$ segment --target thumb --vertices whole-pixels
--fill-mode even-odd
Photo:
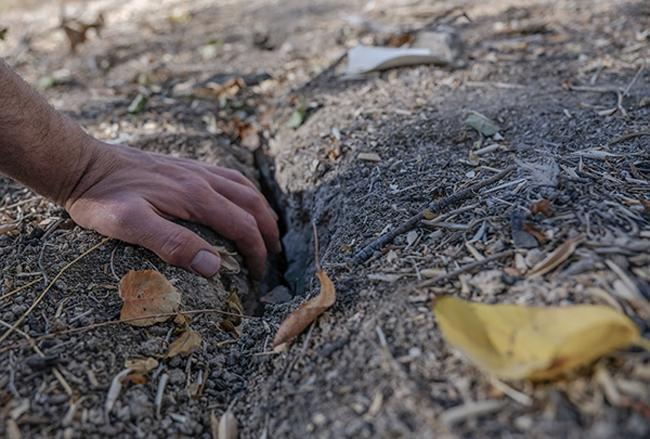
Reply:
[[[150,212],[144,220],[140,222],[147,230],[135,237],[136,243],[152,251],[169,264],[181,267],[206,277],[211,277],[217,274],[221,263],[221,259],[214,247],[194,233],[182,226],[161,217],[154,212]]]

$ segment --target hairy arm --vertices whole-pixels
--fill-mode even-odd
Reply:
[[[95,150],[93,139],[84,132],[76,123],[66,116],[56,111],[35,91],[8,67],[4,61],[0,60],[0,172],[30,187],[37,192],[61,204],[67,200],[71,192],[78,183],[84,171],[94,158]]]
[[[142,151],[124,146],[109,145],[88,135],[73,120],[59,112],[0,60],[0,173],[9,176],[65,207],[76,223],[105,235],[148,248],[170,263],[209,277],[217,273],[220,263],[219,256],[212,246],[197,235],[172,221],[179,219],[206,225],[225,237],[234,241],[246,259],[253,275],[262,277],[268,251],[277,252],[281,250],[276,216],[264,198],[250,181],[234,170]]]

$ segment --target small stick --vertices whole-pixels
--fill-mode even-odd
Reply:
[[[428,215],[432,213],[438,213],[444,209],[465,199],[475,194],[477,190],[496,182],[504,178],[514,170],[516,166],[510,166],[493,176],[484,180],[478,182],[464,189],[462,189],[448,196],[430,203],[427,208],[416,214],[410,218],[404,223],[396,228],[380,236],[368,244],[354,255],[350,262],[350,265],[358,265],[366,261],[377,251],[394,240],[398,236],[407,232],[413,229]]]
[[[415,286],[418,288],[434,285],[447,280],[453,279],[464,273],[475,269],[495,260],[510,256],[514,254],[514,250],[508,250],[503,252],[497,253],[480,260],[464,265],[458,269],[446,274],[440,275],[432,279],[426,280],[419,283]]]
[[[638,131],[640,132],[635,132],[622,135],[616,138],[615,138],[608,143],[608,147],[618,143],[634,138],[642,136],[650,135],[650,131]]]
[[[3,333],[0,337],[0,342],[4,341],[38,305],[56,282],[67,270],[86,256],[100,247],[110,240],[110,238],[104,238],[104,239],[84,252],[79,256],[64,266],[59,272],[39,295],[29,308],[25,312],[12,326],[12,327]]]
[[[31,286],[41,281],[43,279],[39,277],[39,278],[29,282],[28,283],[16,288],[13,290],[6,293],[1,296],[0,297],[0,301],[2,301],[5,299],[10,297]]]

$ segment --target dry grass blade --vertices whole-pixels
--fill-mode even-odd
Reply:
[[[577,247],[584,239],[581,235],[577,237],[566,241],[533,268],[529,274],[530,278],[538,277],[548,273],[556,268],[573,254]]]
[[[273,347],[275,351],[281,351],[286,345],[289,342],[302,332],[319,316],[333,305],[336,300],[336,291],[333,283],[325,271],[321,268],[318,256],[319,252],[318,239],[315,225],[313,225],[314,235],[316,266],[317,270],[315,274],[320,283],[320,291],[318,295],[302,304],[285,319],[278,329],[273,342]]]

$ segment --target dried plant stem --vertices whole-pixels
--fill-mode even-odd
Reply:
[[[10,297],[31,286],[41,281],[43,277],[39,277],[29,282],[28,283],[16,288],[13,290],[6,293],[1,296],[0,297],[0,301],[2,301],[5,299]]]
[[[623,142],[630,139],[642,136],[649,135],[650,135],[650,131],[638,131],[640,132],[635,132],[626,134],[618,137],[612,140],[608,143],[608,146],[611,146],[615,144]]]
[[[24,320],[39,304],[52,287],[67,270],[86,256],[100,247],[110,240],[110,238],[104,238],[104,239],[64,266],[39,295],[29,308],[25,312],[11,327],[0,336],[0,342],[4,341]]]
[[[434,278],[423,281],[417,284],[416,287],[419,288],[434,285],[457,277],[461,274],[471,271],[493,261],[510,256],[514,255],[514,250],[507,250],[484,258],[484,259],[467,264],[449,273],[438,276]]]
[[[427,215],[440,213],[444,209],[476,194],[477,190],[501,180],[514,170],[516,166],[510,166],[491,177],[476,183],[439,200],[433,201],[424,209],[407,220],[407,221],[396,228],[380,236],[376,239],[368,244],[355,254],[351,260],[349,265],[358,265],[364,263],[377,251],[394,240],[398,236],[407,232],[415,228]]]

